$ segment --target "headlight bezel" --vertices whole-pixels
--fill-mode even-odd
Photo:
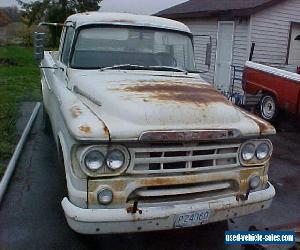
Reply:
[[[127,148],[121,145],[103,145],[99,146],[95,145],[91,145],[89,146],[85,146],[78,148],[76,155],[81,169],[87,176],[94,177],[99,177],[116,176],[120,175],[127,170],[128,167],[130,162],[130,156],[129,152]],[[93,171],[88,168],[87,167],[85,163],[85,158],[89,152],[94,151],[94,150],[100,152],[104,157],[104,164],[99,170]],[[114,170],[108,167],[107,164],[107,157],[109,153],[110,152],[114,150],[118,150],[121,151],[124,156],[124,162],[122,166],[118,169]]]
[[[273,151],[273,146],[271,141],[267,139],[258,139],[254,140],[249,140],[245,142],[242,144],[241,145],[239,149],[239,157],[240,163],[244,166],[252,166],[263,165],[267,163],[270,159],[272,155]],[[255,149],[254,153],[254,157],[250,160],[244,160],[242,154],[243,149],[247,144],[251,144],[254,145]],[[265,158],[261,159],[260,160],[257,156],[257,150],[260,145],[262,145],[263,144],[267,144],[269,148],[269,152]]]

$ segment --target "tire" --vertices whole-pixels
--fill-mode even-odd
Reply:
[[[64,159],[62,148],[60,142],[59,143],[57,150],[57,158],[58,166],[59,170],[58,170],[60,174],[64,176],[64,180],[62,188],[63,188],[61,194],[61,199],[63,199],[65,197],[69,198],[69,195],[67,185],[67,181],[66,179]]]
[[[50,135],[52,131],[50,119],[48,114],[43,104],[43,130],[45,134]]]
[[[260,116],[267,121],[272,122],[274,121],[278,114],[278,107],[276,98],[271,94],[267,93],[262,96],[260,103]]]

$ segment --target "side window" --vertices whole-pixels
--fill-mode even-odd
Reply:
[[[61,58],[63,63],[66,65],[68,64],[68,61],[71,48],[74,32],[74,28],[70,27],[68,27],[65,34],[64,44],[63,47],[62,54]]]

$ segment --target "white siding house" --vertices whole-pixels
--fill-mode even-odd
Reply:
[[[231,92],[234,75],[233,66],[238,67],[243,67],[246,61],[249,60],[252,44],[255,44],[253,56],[253,61],[273,65],[284,67],[289,64],[300,65],[300,41],[294,40],[300,33],[300,0],[253,0],[249,1],[241,0],[191,0],[184,3],[159,12],[156,15],[178,20],[188,25],[195,36],[194,42],[197,66],[201,71],[208,69],[208,73],[203,73],[202,77],[214,84],[218,88],[224,92]],[[209,69],[204,65],[206,47],[203,39],[205,36],[210,37],[212,41],[211,65]],[[234,92],[243,93],[241,83],[241,71],[236,71],[235,77],[239,79],[235,81]],[[255,97],[247,96],[247,103],[252,104],[256,103],[259,97]]]

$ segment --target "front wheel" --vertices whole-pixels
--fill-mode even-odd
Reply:
[[[278,107],[276,99],[272,94],[264,94],[260,102],[260,114],[262,118],[270,122],[274,121],[278,113]]]

